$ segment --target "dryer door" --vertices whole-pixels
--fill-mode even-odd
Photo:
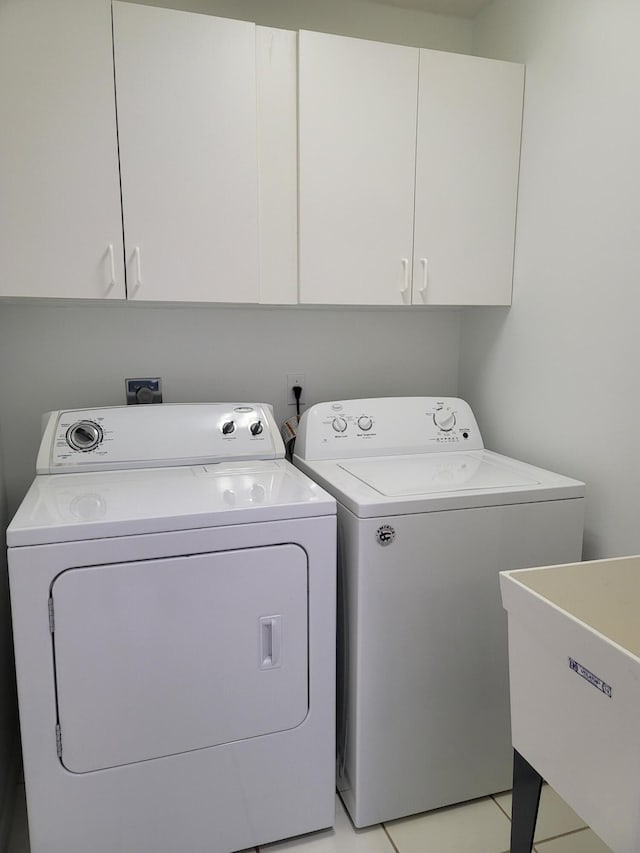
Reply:
[[[308,712],[307,561],[305,550],[295,544],[273,546],[156,560],[71,569],[61,574],[52,585],[54,616],[54,651],[63,765],[72,772],[81,773],[208,747],[293,728],[302,722]]]

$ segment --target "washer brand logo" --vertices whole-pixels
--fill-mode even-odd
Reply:
[[[376,532],[376,541],[382,546],[387,546],[393,543],[396,537],[395,529],[389,525],[381,525]]]
[[[603,681],[574,659],[569,656],[569,667],[593,686],[598,689],[610,698],[612,698],[612,687]]]

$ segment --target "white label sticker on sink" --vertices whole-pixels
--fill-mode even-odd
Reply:
[[[589,670],[574,659],[569,656],[569,667],[583,678],[610,698],[612,698],[612,687],[607,684]]]

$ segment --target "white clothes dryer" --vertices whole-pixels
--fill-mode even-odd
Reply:
[[[36,478],[8,529],[10,585],[31,853],[228,853],[334,824],[335,664],[335,500],[283,458],[284,448],[270,409],[259,403],[136,406],[50,413],[38,458]]]
[[[583,530],[584,484],[487,451],[470,407],[461,399],[420,397],[334,401],[314,406],[302,415],[293,462],[338,499],[339,586],[338,599],[338,788],[355,825],[359,827],[491,794],[511,787],[512,752],[510,735],[506,615],[501,606],[498,573],[503,570],[580,560]]]

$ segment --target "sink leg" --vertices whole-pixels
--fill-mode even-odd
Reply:
[[[513,756],[513,781],[511,840],[510,853],[531,853],[532,849],[541,791],[543,780],[541,776],[526,760],[518,751],[514,749]]]

